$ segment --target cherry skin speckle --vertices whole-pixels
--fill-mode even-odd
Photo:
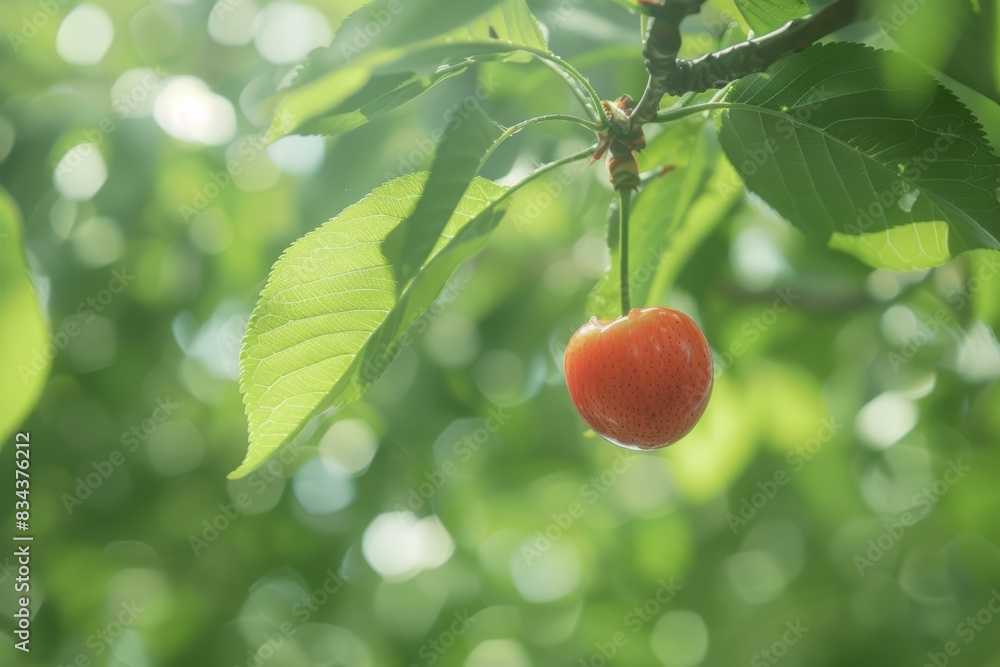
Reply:
[[[568,390],[579,413],[595,432],[614,443],[627,448],[645,450],[665,447],[678,441],[694,427],[706,408],[713,387],[713,365],[710,347],[698,325],[682,312],[667,307],[651,307],[643,309],[634,308],[628,314],[611,321],[601,321],[593,318],[573,335],[565,352],[564,368]]]

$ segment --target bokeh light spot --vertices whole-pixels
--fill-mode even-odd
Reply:
[[[151,464],[161,475],[168,476],[179,475],[194,470],[201,462],[204,455],[205,445],[203,436],[192,421],[180,418],[154,424],[152,432],[148,435],[147,452]]]
[[[188,76],[178,76],[166,80],[154,103],[154,118],[163,130],[174,137],[183,141],[212,145],[220,145],[232,139],[236,130],[236,120],[234,108],[227,99],[211,92],[206,84],[199,78]]]
[[[454,544],[448,532],[436,517],[427,517],[419,520],[410,511],[384,513],[376,517],[365,531],[362,541],[362,549],[365,559],[373,569],[386,579],[404,579],[412,577],[422,570],[435,568],[444,564],[454,552]]]
[[[896,393],[886,392],[876,397],[860,409],[855,421],[855,431],[859,438],[874,449],[884,449],[891,446],[904,436],[917,424],[917,411],[912,402]]]
[[[726,572],[731,585],[738,595],[750,604],[759,604],[772,600],[777,597],[785,586],[786,580],[779,565],[770,554],[762,551],[743,551],[726,559]]]
[[[574,591],[580,583],[582,565],[576,548],[564,542],[553,542],[547,550],[541,551],[535,547],[536,537],[532,536],[511,557],[511,574],[517,590],[526,601],[537,603],[550,602],[564,597]]]
[[[73,147],[60,159],[55,168],[53,177],[54,185],[61,194],[68,199],[76,201],[83,201],[88,200],[95,196],[107,180],[108,174],[106,165],[98,147],[92,143],[82,143]]]
[[[445,311],[432,321],[426,335],[422,339],[429,355],[442,367],[460,367],[471,361],[479,351],[480,341],[475,322],[464,314],[450,311]]]
[[[208,21],[208,32],[211,38],[220,44],[231,46],[237,46],[249,44],[253,39],[258,9],[257,4],[251,0],[219,0],[212,9]]]
[[[897,304],[887,309],[880,319],[880,329],[886,341],[892,345],[899,346],[915,341],[915,337],[919,325],[917,317],[913,310],[905,305]]]
[[[281,138],[267,147],[267,152],[271,159],[282,171],[300,176],[308,176],[317,172],[324,162],[326,150],[325,138],[321,136],[303,136],[293,135]]]
[[[473,649],[467,657],[463,667],[531,667],[532,663],[522,644],[514,640],[502,639],[494,639],[482,642]]]
[[[703,661],[707,653],[709,642],[708,628],[700,615],[694,612],[679,610],[665,612],[656,623],[652,632],[651,642],[654,652],[663,664],[669,667],[693,667]]]
[[[378,446],[378,437],[366,421],[359,419],[343,419],[334,423],[323,436],[319,445],[319,450],[324,457],[334,460],[348,472],[353,475],[361,474],[368,466],[374,457]]]
[[[276,64],[294,63],[303,59],[314,49],[328,45],[332,37],[330,26],[325,16],[315,8],[291,2],[276,2],[267,5],[258,13],[254,42],[259,53],[267,60]]]
[[[293,482],[293,486],[296,498],[307,512],[314,515],[322,515],[334,513],[345,508],[354,500],[355,492],[354,484],[348,471],[336,461],[323,457],[314,457],[304,463],[296,473]]]
[[[610,256],[606,241],[601,235],[594,233],[584,236],[574,244],[572,251],[573,262],[578,272],[586,278],[591,279],[600,278],[608,269],[610,265]]]
[[[901,284],[895,272],[888,269],[876,269],[869,274],[866,279],[866,288],[869,294],[874,298],[880,301],[887,301],[896,297],[899,293],[901,289]]]
[[[61,23],[56,36],[56,52],[67,63],[77,65],[94,65],[101,61],[110,47],[114,37],[114,27],[110,16],[103,8],[89,3],[85,3],[77,6],[68,13]]]
[[[960,375],[970,383],[990,381],[1000,376],[1000,347],[993,332],[982,322],[976,322],[962,339],[958,349],[956,361],[956,369]]]
[[[227,249],[233,242],[233,232],[232,227],[225,215],[216,209],[209,209],[192,218],[189,229],[189,236],[194,246],[205,255],[215,255]]]
[[[760,226],[751,226],[741,231],[734,240],[730,250],[730,259],[734,272],[738,276],[740,284],[754,291],[762,291],[772,287],[779,276],[789,268],[780,250],[767,230]]]
[[[112,219],[107,217],[95,217],[83,221],[74,228],[71,237],[74,251],[81,263],[89,267],[96,268],[106,266],[116,261],[122,254],[124,247],[124,240],[118,224]]]
[[[111,90],[111,102],[115,114],[122,118],[141,118],[149,116],[153,111],[154,100],[160,87],[161,80],[155,71],[150,68],[134,68],[123,72],[113,84]]]
[[[526,379],[526,374],[524,365],[520,358],[512,352],[505,350],[494,350],[483,355],[475,365],[473,371],[475,381],[477,386],[486,398],[495,404],[503,406],[515,405],[521,401]]]

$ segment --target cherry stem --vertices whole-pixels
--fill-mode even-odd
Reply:
[[[631,195],[631,191],[628,187],[619,188],[619,238],[621,297],[622,316],[627,316],[631,309],[630,302],[629,275],[629,211]]]

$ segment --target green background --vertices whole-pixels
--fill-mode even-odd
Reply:
[[[246,450],[246,423],[235,378],[240,336],[270,266],[288,244],[392,177],[430,167],[432,140],[456,102],[472,99],[503,125],[574,104],[549,70],[538,64],[480,65],[351,134],[298,146],[323,157],[295,174],[254,143],[269,119],[254,110],[290,69],[264,60],[256,44],[222,45],[208,33],[211,3],[99,1],[115,27],[113,43],[97,65],[71,65],[56,52],[60,21],[76,3],[12,1],[0,5],[0,181],[21,208],[28,264],[54,335],[65,332],[39,403],[22,426],[32,437],[33,651],[27,656],[13,649],[14,547],[0,551],[0,649],[4,664],[27,665],[535,666],[621,665],[920,665],[1000,666],[1000,505],[994,479],[1000,467],[1000,352],[993,332],[1000,321],[1000,263],[995,252],[975,251],[930,272],[874,271],[849,256],[808,242],[756,198],[740,195],[724,220],[680,260],[676,283],[665,302],[696,317],[717,354],[715,393],[704,419],[688,438],[664,452],[633,455],[589,434],[567,398],[560,367],[562,348],[586,317],[586,296],[605,266],[606,171],[579,164],[518,194],[511,212],[483,253],[461,269],[442,303],[363,401],[307,431],[286,454],[243,480],[226,481]],[[636,18],[611,2],[531,2],[556,52],[578,66],[604,98],[640,94],[645,81]],[[121,78],[140,67],[158,77],[193,75],[234,105],[237,134],[219,147],[172,138],[150,114],[142,78]],[[501,148],[482,175],[501,179],[587,146],[593,139],[576,126],[529,128]],[[108,176],[94,196],[73,200],[53,177],[69,148],[95,141]],[[729,2],[709,2],[704,17],[685,24],[702,53],[718,46],[717,27],[739,19]],[[910,24],[927,60],[940,66],[961,36],[925,20]],[[2,450],[4,533],[14,533],[12,435]],[[51,6],[57,12],[17,49],[9,36]],[[359,3],[311,2],[333,28]],[[242,179],[213,188],[234,156],[245,165]],[[2,379],[3,402],[29,389],[16,375]],[[632,249],[634,280],[642,283],[642,265],[658,247]],[[17,322],[3,321],[0,349],[16,336]],[[117,270],[127,284],[104,303]],[[1000,123],[981,115],[988,134],[996,137]],[[871,25],[852,34],[879,41]]]

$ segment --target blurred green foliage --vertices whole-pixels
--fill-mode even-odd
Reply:
[[[97,0],[70,22],[76,2],[9,0],[0,5],[0,180],[22,211],[25,255],[53,335],[75,329],[56,353],[42,397],[21,428],[32,433],[33,637],[30,655],[13,649],[16,563],[10,547],[0,552],[3,665],[559,666],[642,665],[1000,665],[1000,505],[993,477],[1000,468],[1000,285],[997,252],[976,250],[928,272],[876,271],[837,251],[809,242],[755,197],[740,194],[718,224],[679,231],[686,255],[665,258],[672,288],[655,297],[696,317],[717,354],[717,388],[701,425],[683,442],[659,454],[633,455],[587,433],[566,395],[560,368],[562,346],[588,316],[587,295],[606,268],[607,173],[580,163],[522,190],[485,250],[456,274],[452,299],[438,307],[363,401],[306,431],[285,452],[243,480],[225,480],[245,452],[247,427],[235,378],[241,334],[269,268],[287,245],[391,178],[429,167],[446,115],[488,83],[482,109],[503,125],[577,104],[552,71],[538,63],[480,64],[348,135],[261,147],[269,118],[261,106],[311,44],[323,43],[358,2],[266,3],[224,0],[225,14],[208,2]],[[554,51],[580,68],[603,97],[640,94],[645,81],[637,19],[614,2],[531,2]],[[577,126],[529,127],[497,151],[482,175],[501,180],[584,147],[593,139]],[[904,39],[952,74],[961,99],[979,113],[992,91],[962,63],[969,47],[940,21],[913,20]],[[731,22],[747,31],[731,2],[711,2],[684,26],[703,53],[718,46]],[[2,449],[4,527],[14,532],[11,442]],[[891,31],[869,25],[850,28],[852,38],[884,46]],[[638,273],[649,259],[641,247],[632,257],[638,294],[658,294]],[[4,377],[3,409],[27,389]],[[7,353],[18,322],[0,323],[0,351]],[[1000,136],[997,118],[978,113],[988,137]],[[705,201],[690,207],[709,222],[718,213]],[[936,3],[902,3],[920,17]]]

